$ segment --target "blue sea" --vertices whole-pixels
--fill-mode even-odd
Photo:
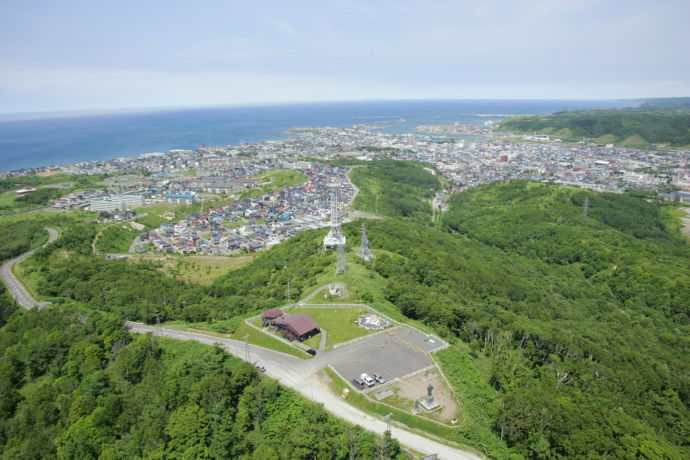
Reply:
[[[166,151],[172,149],[197,149],[202,143],[207,146],[252,143],[288,137],[286,131],[295,127],[318,126],[346,126],[356,124],[371,124],[388,133],[414,132],[415,127],[424,124],[446,124],[458,121],[465,123],[479,123],[505,115],[518,114],[544,114],[556,111],[606,107],[619,107],[630,105],[620,101],[534,100],[407,100],[403,101],[375,101],[311,103],[166,110],[88,115],[81,114],[35,115],[30,119],[14,119],[9,116],[0,117],[0,171],[136,156],[145,153]]]

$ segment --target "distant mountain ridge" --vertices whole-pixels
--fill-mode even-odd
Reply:
[[[602,143],[614,143],[619,145],[644,147],[651,146],[690,148],[690,98],[663,98],[639,100],[637,107],[614,109],[600,109],[556,112],[545,116],[529,116],[509,118],[498,125],[500,130],[524,133],[535,133],[546,134],[570,141],[590,140]]]

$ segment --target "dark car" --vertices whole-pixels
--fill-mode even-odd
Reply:
[[[365,383],[362,379],[358,378],[355,378],[351,381],[356,388],[362,389],[364,388],[366,384]]]
[[[306,352],[311,355],[314,356],[317,354],[316,350],[309,348],[311,349],[307,349]]]

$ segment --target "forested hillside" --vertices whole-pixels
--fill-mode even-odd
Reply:
[[[124,332],[119,317],[95,312],[85,316],[76,311],[61,308],[15,315],[0,331],[0,451],[6,459],[31,459],[40,458],[81,459],[183,458],[187,459],[222,458],[245,459],[322,458],[368,460],[380,456],[384,449],[394,456],[398,450],[397,443],[389,438],[384,439],[347,424],[324,412],[323,408],[280,386],[274,381],[260,377],[252,366],[230,356],[221,350],[195,343],[143,336],[134,337]]]
[[[431,202],[436,191],[440,190],[441,184],[439,177],[431,172],[430,165],[413,162],[407,162],[391,160],[380,160],[367,163],[365,167],[355,167],[349,175],[353,183],[359,188],[359,192],[353,204],[354,208],[383,216],[396,217],[402,217],[420,222],[430,222],[432,214]]]
[[[567,140],[575,141],[587,138],[606,143],[616,143],[624,145],[641,145],[667,143],[677,146],[690,146],[690,109],[636,109],[607,109],[559,112],[544,116],[512,117],[500,123],[500,129],[514,132],[547,134]]]
[[[472,445],[493,458],[567,458],[590,457],[683,459],[690,455],[690,264],[690,251],[666,207],[629,194],[614,195],[528,182],[481,186],[455,196],[440,228],[415,222],[416,216],[367,222],[370,244],[378,258],[362,267],[368,278],[367,301],[428,324],[453,344],[438,357],[459,398],[465,423],[446,437]],[[293,445],[282,438],[283,422],[298,430],[304,428],[289,415],[306,411],[331,445],[346,456],[347,430],[318,411],[291,394],[266,403],[266,421],[275,416],[278,425],[241,419],[241,409],[231,415],[231,434],[216,434],[223,419],[207,394],[194,387],[167,391],[174,381],[186,378],[179,369],[188,365],[193,376],[209,373],[222,382],[232,381],[238,373],[252,374],[218,408],[241,404],[257,380],[250,369],[210,349],[157,341],[135,340],[116,329],[123,319],[204,321],[237,323],[236,319],[285,303],[287,279],[291,280],[293,300],[316,285],[318,277],[334,271],[336,254],[320,249],[325,230],[307,231],[256,257],[250,265],[226,274],[207,287],[173,280],[155,264],[107,260],[91,255],[96,226],[60,215],[29,223],[39,229],[48,224],[62,226],[59,240],[36,253],[25,268],[40,293],[52,299],[54,312],[15,314],[2,331],[0,372],[9,398],[3,407],[3,443],[12,455],[36,445],[59,452],[126,452],[132,455],[169,456],[172,448],[189,449],[190,455],[213,451],[228,439],[240,446],[237,456],[280,444],[322,452],[322,444]],[[182,446],[186,425],[200,427],[201,438]],[[148,433],[141,424],[125,428],[126,421],[160,417]],[[343,226],[349,241],[356,241],[360,221]],[[347,256],[351,264],[363,262],[352,255],[358,248],[349,246]],[[360,433],[362,446],[374,446],[373,438]],[[1,302],[3,322],[14,306]],[[150,396],[153,387],[167,389],[161,396]],[[101,417],[117,421],[106,427]],[[139,369],[129,378],[125,368]],[[291,458],[283,450],[275,458]]]

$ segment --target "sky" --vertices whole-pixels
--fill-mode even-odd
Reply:
[[[521,0],[441,1],[371,0],[327,1],[200,0],[195,2],[172,0],[3,0],[0,5],[0,113],[163,107],[183,107],[282,102],[387,99],[623,99],[653,97],[690,96],[690,0]]]

